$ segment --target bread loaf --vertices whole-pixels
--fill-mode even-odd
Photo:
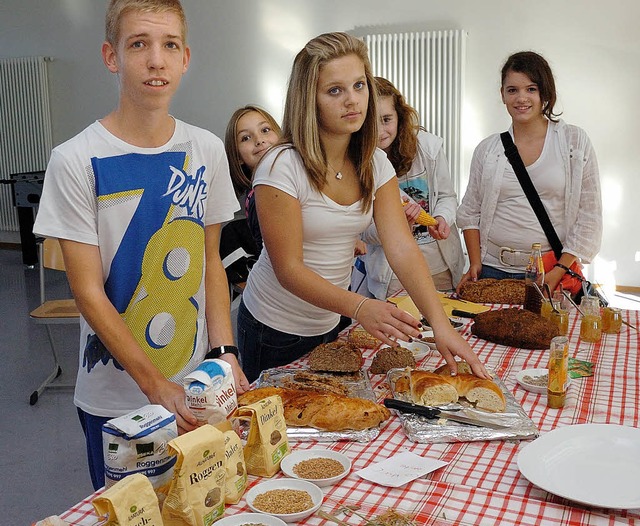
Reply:
[[[476,281],[467,281],[461,286],[459,294],[462,299],[477,303],[523,304],[525,292],[525,280],[507,279],[498,280],[493,278],[484,278]]]
[[[473,374],[471,367],[466,361],[457,361],[457,370],[458,374]],[[450,366],[446,363],[434,370],[436,374],[446,375],[450,375],[451,371]]]
[[[552,322],[536,314],[526,310],[515,308],[507,308],[494,311],[488,311],[477,315],[471,328],[471,333],[479,337],[492,342],[504,345],[527,349],[548,349],[553,338],[559,334],[557,326]]]
[[[363,363],[362,353],[358,347],[351,343],[342,341],[337,341],[319,345],[312,350],[309,356],[309,368],[314,371],[329,372],[354,372],[359,371]]]
[[[369,371],[372,374],[386,374],[390,369],[395,368],[408,367],[413,368],[417,365],[413,354],[410,350],[400,346],[396,346],[394,347],[386,347],[378,350],[372,361]]]
[[[369,400],[358,398],[354,398],[333,394],[275,387],[262,387],[247,392],[239,396],[238,401],[239,406],[251,404],[269,396],[278,395],[282,398],[286,425],[310,427],[328,431],[362,430],[377,426],[389,418],[390,412],[386,407]]]
[[[494,412],[503,412],[506,407],[506,400],[499,386],[491,380],[480,378],[472,374],[461,373],[455,376],[450,376],[447,368],[441,367],[442,374],[420,370],[414,370],[409,373],[408,384],[404,377],[400,377],[395,385],[395,391],[399,393],[409,393],[411,400],[415,403],[427,406],[444,405],[457,402],[460,397],[465,398],[477,408]]]
[[[381,344],[381,341],[370,334],[362,327],[357,327],[350,332],[348,336],[348,341],[353,344],[360,348],[368,348],[372,349],[376,347]]]

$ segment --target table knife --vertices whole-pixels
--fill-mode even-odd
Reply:
[[[387,408],[394,409],[403,412],[416,414],[430,419],[443,418],[470,425],[482,427],[488,427],[494,429],[505,429],[509,427],[504,425],[474,417],[464,416],[457,413],[439,409],[434,407],[429,407],[416,404],[392,398],[385,398],[384,404]]]
[[[451,314],[453,315],[451,316],[456,316],[466,318],[474,318],[476,317],[476,313],[474,313],[462,310],[457,309],[453,309]]]

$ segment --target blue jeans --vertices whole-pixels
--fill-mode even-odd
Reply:
[[[255,319],[241,300],[238,311],[237,328],[238,345],[241,357],[242,368],[250,383],[257,379],[261,371],[271,368],[286,365],[300,358],[318,345],[333,341],[337,338],[339,331],[339,326],[335,327],[330,331],[322,335],[308,337],[285,333],[269,327]]]
[[[79,419],[84,432],[86,441],[88,465],[93,486],[96,491],[105,485],[105,477],[102,432],[102,425],[113,417],[101,417],[92,415],[77,408]]]
[[[483,264],[481,272],[479,278],[492,278],[500,280],[503,279],[525,279],[525,273],[509,273],[493,267]]]

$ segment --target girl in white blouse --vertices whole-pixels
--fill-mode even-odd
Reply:
[[[602,210],[598,167],[595,153],[587,134],[580,128],[564,123],[553,110],[556,100],[555,83],[551,69],[545,58],[534,52],[526,51],[510,55],[502,69],[500,94],[512,121],[509,131],[563,246],[563,251],[558,265],[546,270],[545,281],[554,291],[569,267],[578,259],[587,263],[599,252],[602,230]],[[485,139],[477,146],[472,159],[469,184],[457,213],[457,224],[462,229],[471,265],[459,284],[480,278],[522,278],[532,243],[541,242],[543,252],[551,252],[551,246],[505,155],[499,133]]]

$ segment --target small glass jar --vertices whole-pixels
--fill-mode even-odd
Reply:
[[[602,332],[609,334],[616,334],[621,331],[622,323],[622,313],[620,308],[612,307],[604,307],[602,315]]]
[[[551,314],[553,311],[552,302],[548,299],[543,299],[542,302],[541,307],[540,314],[543,318],[550,319]]]
[[[580,338],[585,341],[594,343],[600,341],[602,333],[602,320],[600,312],[600,304],[598,298],[590,296],[583,296],[581,303],[581,309],[583,313],[580,328]]]
[[[548,375],[547,402],[547,406],[551,408],[560,408],[564,407],[566,398],[566,393],[568,385],[568,339],[566,336],[557,336],[552,339],[549,352]]]
[[[550,317],[550,321],[556,324],[558,328],[558,332],[560,336],[567,336],[568,333],[569,319],[568,311],[557,307],[555,311],[551,311]]]

